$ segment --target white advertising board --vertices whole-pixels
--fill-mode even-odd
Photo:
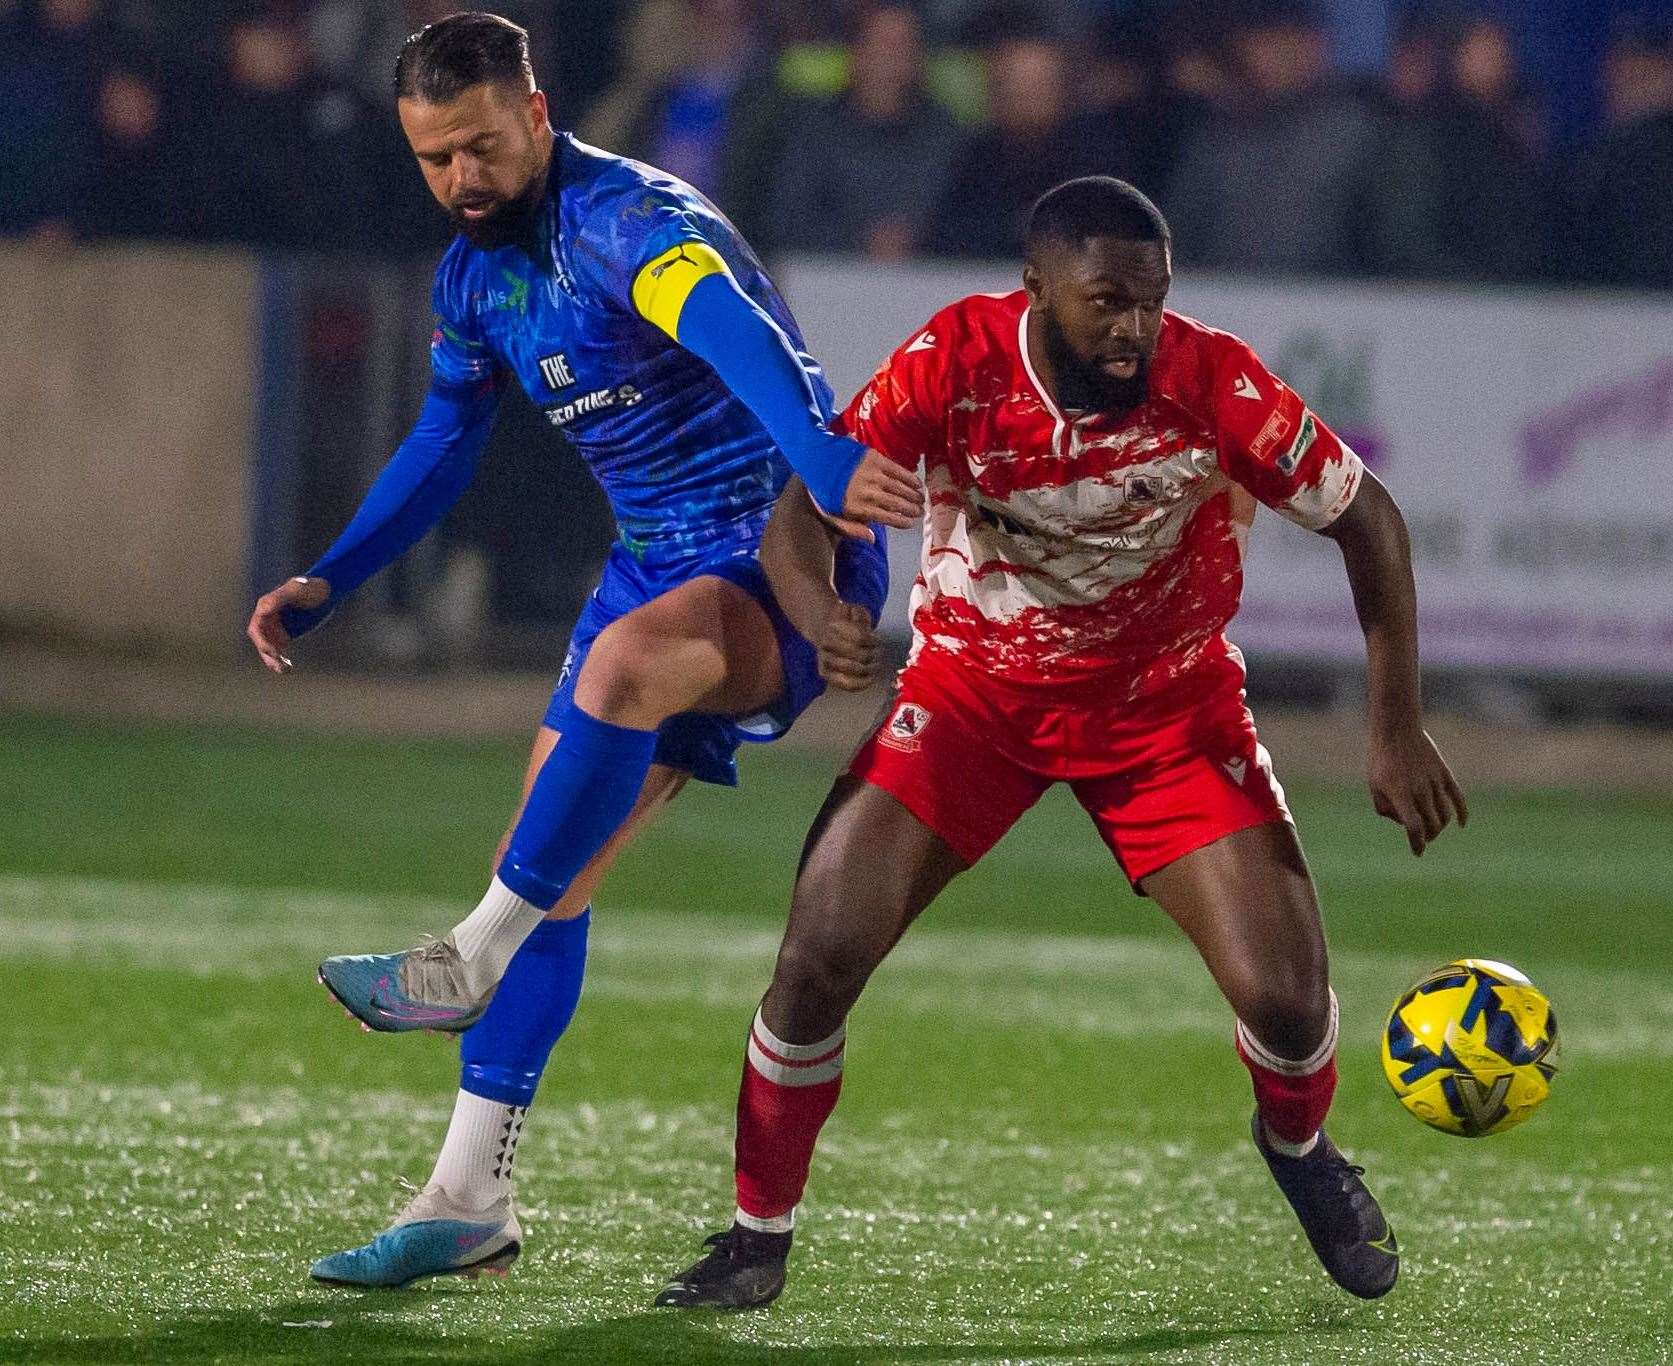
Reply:
[[[1412,527],[1424,658],[1432,664],[1494,671],[1673,677],[1673,299],[1531,291],[1478,291],[1188,277],[1177,280],[1170,306],[1243,336],[1356,449],[1395,493]],[[882,267],[856,262],[793,261],[778,271],[814,353],[825,363],[841,401],[856,391],[883,357],[939,307],[967,293],[1011,287],[1019,273],[1007,267]],[[1339,556],[1333,544],[1263,513],[1250,540],[1243,607],[1230,632],[1247,651],[1317,659],[1357,661],[1364,654]],[[905,630],[905,599],[917,557],[916,533],[894,540],[890,627]]]

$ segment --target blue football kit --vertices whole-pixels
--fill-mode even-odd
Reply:
[[[788,687],[770,716],[740,719],[692,714],[671,717],[658,732],[653,758],[710,782],[735,783],[735,750],[742,739],[774,739],[822,691],[813,646],[791,627],[773,600],[756,555],[770,510],[794,469],[822,507],[836,512],[865,448],[829,431],[833,395],[783,300],[753,253],[720,211],[687,184],[647,166],[557,134],[537,230],[530,244],[486,249],[458,237],[437,269],[433,294],[432,381],[420,417],[341,536],[308,572],[330,582],[330,599],[313,612],[287,608],[284,625],[295,636],[317,625],[343,598],[431,529],[471,483],[501,395],[513,379],[582,456],[610,499],[619,530],[601,581],[578,621],[546,722],[564,715],[590,645],[612,620],[702,574],[739,584],[765,608],[779,641]],[[878,615],[887,588],[882,531],[873,543],[845,539],[837,558],[837,586],[843,597]]]
[[[484,248],[456,240],[436,272],[431,386],[419,418],[338,540],[308,572],[330,582],[329,600],[315,611],[285,610],[283,623],[294,636],[318,624],[338,602],[431,529],[471,482],[501,396],[513,379],[587,462],[610,498],[621,534],[576,627],[546,722],[560,735],[531,787],[487,896],[470,918],[522,936],[488,996],[440,1003],[408,991],[405,966],[450,954],[465,963],[456,933],[406,954],[337,956],[321,964],[321,980],[363,1021],[381,1028],[441,1027],[461,1032],[460,1093],[442,1156],[458,1192],[436,1175],[393,1226],[364,1246],[319,1259],[312,1274],[328,1284],[400,1285],[422,1276],[505,1268],[517,1256],[522,1236],[506,1192],[516,1139],[551,1052],[575,1011],[585,970],[591,910],[566,918],[544,918],[627,819],[655,761],[730,785],[741,740],[775,738],[823,689],[814,648],[779,611],[757,557],[771,508],[795,471],[821,507],[838,513],[865,447],[829,430],[833,396],[786,306],[748,246],[709,201],[677,179],[558,134],[536,229],[527,245]],[[712,574],[737,585],[762,606],[773,626],[786,677],[786,692],[764,717],[677,714],[652,731],[615,724],[578,706],[573,689],[594,641],[610,623],[681,584]],[[844,538],[836,553],[835,588],[877,620],[888,585],[881,527],[872,542]],[[476,1159],[494,1150],[490,1176]]]

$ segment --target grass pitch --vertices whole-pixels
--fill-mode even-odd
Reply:
[[[311,979],[325,953],[397,947],[450,923],[478,894],[524,758],[515,746],[356,742],[0,719],[0,1195],[0,1361],[668,1361],[1651,1362],[1673,1352],[1673,805],[1562,794],[1472,794],[1473,825],[1414,861],[1356,788],[1290,792],[1325,901],[1344,1030],[1334,1134],[1367,1169],[1407,1251],[1401,1284],[1387,1300],[1364,1306],[1329,1285],[1247,1140],[1248,1083],[1229,1046],[1231,1017],[1178,932],[1127,890],[1073,804],[1049,799],[912,932],[855,1011],[844,1099],[821,1144],[785,1299],[769,1312],[717,1319],[648,1309],[653,1291],[729,1216],[731,1119],[743,1029],[769,974],[798,845],[837,760],[752,751],[741,791],[692,790],[624,862],[600,902],[582,1011],[557,1051],[523,1142],[519,1186],[528,1246],[508,1283],[433,1282],[402,1294],[324,1290],[305,1277],[310,1258],[370,1237],[402,1203],[395,1176],[426,1177],[457,1082],[454,1049],[443,1039],[361,1035]],[[1526,970],[1557,1002],[1564,1064],[1547,1108],[1512,1134],[1472,1143],[1429,1132],[1400,1112],[1375,1066],[1376,1035],[1391,999],[1424,969],[1461,953],[1503,958]]]

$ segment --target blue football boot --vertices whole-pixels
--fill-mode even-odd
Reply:
[[[390,1227],[365,1245],[323,1257],[313,1264],[309,1274],[322,1284],[363,1288],[403,1288],[425,1277],[455,1275],[473,1278],[483,1274],[505,1275],[520,1253],[522,1232],[509,1198],[503,1198],[485,1209],[470,1209],[458,1203],[440,1187],[426,1187],[415,1196]]]
[[[427,938],[419,947],[403,952],[373,955],[345,955],[328,958],[318,968],[318,979],[365,1029],[389,1032],[420,1030],[461,1033],[480,1018],[493,996],[493,989],[480,996],[472,995],[458,950],[451,934],[442,940]]]

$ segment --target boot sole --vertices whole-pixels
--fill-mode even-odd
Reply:
[[[455,1276],[473,1280],[483,1275],[505,1277],[520,1254],[520,1243],[512,1242],[497,1251],[475,1262],[418,1274],[402,1282],[385,1285],[372,1285],[362,1282],[317,1276],[312,1277],[319,1284],[336,1287],[371,1290],[403,1290],[422,1280],[446,1276]]]

